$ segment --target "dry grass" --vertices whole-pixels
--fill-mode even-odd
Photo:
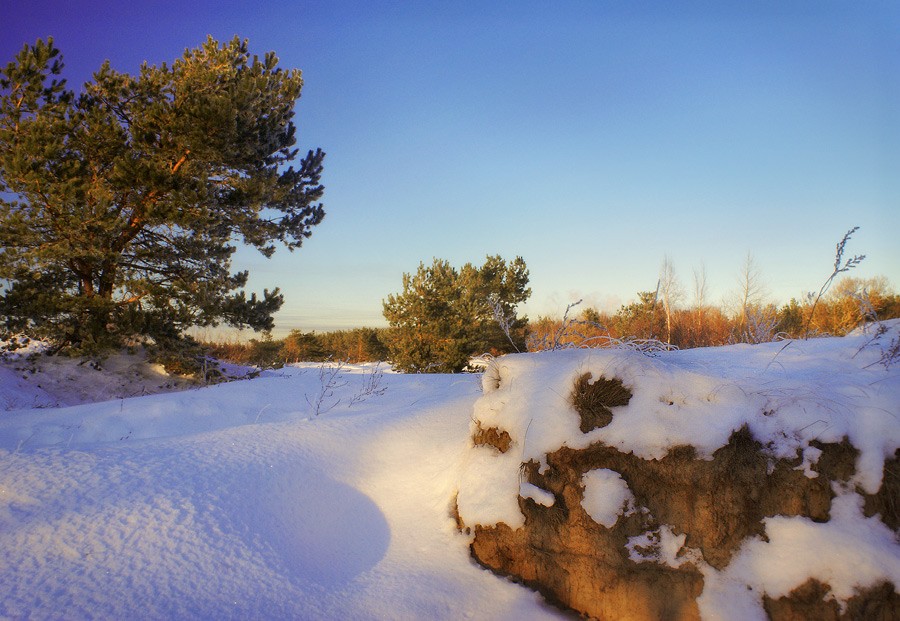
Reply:
[[[580,430],[584,433],[606,426],[611,422],[613,414],[610,408],[627,405],[633,395],[618,378],[608,379],[601,377],[591,383],[591,373],[585,373],[576,380],[575,385],[570,397],[571,403],[581,417]]]

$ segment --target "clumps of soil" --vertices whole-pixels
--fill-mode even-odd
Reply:
[[[485,428],[482,427],[480,421],[476,421],[476,429],[472,436],[473,442],[476,446],[481,445],[490,446],[498,450],[501,454],[507,451],[512,442],[511,438],[508,432],[504,430],[500,431],[497,427]]]
[[[847,600],[844,612],[834,599],[827,599],[830,587],[812,578],[794,590],[788,596],[775,599],[764,596],[764,609],[769,617],[781,621],[805,621],[812,619],[823,621],[857,620],[862,621],[893,621],[900,618],[900,597],[890,582],[868,589],[861,589],[858,594]]]
[[[830,480],[847,481],[856,471],[856,462],[859,456],[859,450],[852,445],[846,437],[840,443],[825,444],[816,440],[810,441],[809,445],[822,451],[816,462],[810,469]]]
[[[881,487],[875,495],[865,495],[864,514],[867,518],[876,514],[880,514],[882,521],[889,527],[895,531],[900,531],[900,449],[898,449],[893,458],[885,461]]]
[[[633,395],[618,378],[607,379],[600,377],[591,383],[592,374],[588,372],[578,377],[570,397],[571,403],[580,417],[581,421],[579,426],[582,433],[587,433],[593,430],[607,426],[611,422],[613,414],[610,408],[627,405]]]
[[[525,517],[525,526],[514,531],[502,523],[492,527],[475,526],[471,553],[480,564],[535,588],[551,600],[597,618],[620,618],[627,609],[634,618],[697,618],[696,599],[702,591],[704,581],[698,569],[687,562],[676,569],[657,562],[636,562],[628,557],[627,540],[669,525],[675,534],[686,535],[684,547],[700,550],[704,560],[714,568],[723,569],[747,537],[764,534],[763,519],[772,515],[805,516],[817,521],[828,521],[833,492],[831,481],[845,481],[853,474],[856,451],[847,444],[820,444],[820,475],[812,479],[796,468],[803,459],[771,461],[746,427],[733,433],[727,445],[714,452],[711,460],[698,460],[692,447],[675,448],[660,460],[645,460],[599,443],[580,450],[563,447],[547,455],[543,470],[535,460],[523,464],[523,479],[553,494],[556,502],[549,507],[519,497],[519,507]],[[595,523],[580,504],[584,496],[582,477],[587,471],[603,468],[619,473],[633,494],[636,511],[622,516],[611,529]]]
[[[696,600],[703,591],[703,577],[693,566],[676,569],[653,563],[635,564],[623,556],[625,539],[622,529],[615,529],[615,534],[601,533],[583,521],[571,520],[560,525],[559,529],[525,526],[514,531],[502,523],[489,529],[475,525],[475,536],[471,548],[474,559],[487,569],[525,585],[542,594],[547,601],[563,609],[576,611],[586,616],[601,619],[699,619],[699,612]]]

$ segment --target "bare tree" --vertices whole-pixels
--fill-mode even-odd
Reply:
[[[702,261],[699,268],[694,268],[693,273],[694,291],[693,289],[697,321],[697,334],[702,336],[703,324],[703,313],[704,303],[708,294],[708,284],[707,271],[704,263]]]
[[[682,288],[675,274],[673,265],[669,257],[665,256],[661,269],[659,285],[659,290],[662,295],[666,319],[667,335],[666,342],[672,343],[672,330],[674,306],[679,302],[682,296]]]
[[[767,294],[767,289],[762,279],[760,271],[752,254],[748,251],[738,277],[739,288],[737,296],[737,313],[740,319],[739,326],[742,333],[748,328],[748,318],[750,311],[759,306],[764,300]]]

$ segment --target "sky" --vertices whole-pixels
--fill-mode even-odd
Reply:
[[[781,303],[817,290],[833,270],[835,245],[850,228],[859,226],[846,251],[867,257],[851,275],[863,278],[883,275],[900,288],[900,5],[894,2],[768,1],[750,3],[607,1],[400,2],[371,0],[239,2],[71,2],[36,0],[8,6],[0,23],[0,63],[10,62],[23,45],[52,35],[66,62],[64,75],[77,90],[107,58],[115,70],[136,73],[141,63],[170,62],[211,35],[219,41],[248,38],[251,53],[276,52],[281,67],[302,69],[305,84],[294,117],[300,150],[324,149],[325,219],[298,251],[280,250],[268,261],[251,249],[238,250],[233,268],[251,270],[250,290],[280,287],[286,300],[276,317],[276,333],[384,326],[382,300],[402,290],[402,276],[439,257],[457,266],[483,263],[487,255],[522,256],[530,271],[531,299],[519,309],[530,317],[560,316],[574,300],[610,312],[656,286],[664,259],[670,260],[690,304],[694,269],[706,269],[709,301],[720,302],[737,289],[740,270],[750,252],[772,302]]]

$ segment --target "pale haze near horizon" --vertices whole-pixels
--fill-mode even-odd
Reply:
[[[250,289],[281,287],[286,302],[276,317],[276,333],[384,325],[381,300],[402,289],[402,275],[439,256],[455,265],[483,263],[486,255],[523,256],[530,270],[532,298],[520,309],[531,317],[560,315],[575,299],[609,312],[655,288],[664,257],[669,257],[690,303],[693,269],[706,266],[710,301],[718,303],[733,290],[748,251],[753,255],[772,302],[781,303],[817,289],[832,271],[835,245],[850,227],[860,226],[846,253],[868,255],[853,277],[886,276],[895,288],[900,284],[900,209],[900,6],[893,3],[765,2],[729,7],[710,2],[524,2],[419,4],[394,2],[141,3],[36,1],[11,7],[0,27],[0,62],[8,63],[23,45],[51,35],[67,61],[63,76],[76,91],[107,58],[116,70],[136,74],[141,62],[168,63],[207,39],[248,38],[252,54],[275,51],[283,68],[301,68],[305,83],[295,118],[300,152],[320,147],[327,153],[323,177],[326,218],[296,253],[279,250],[271,261],[246,248],[236,252],[233,268],[251,270]]]

